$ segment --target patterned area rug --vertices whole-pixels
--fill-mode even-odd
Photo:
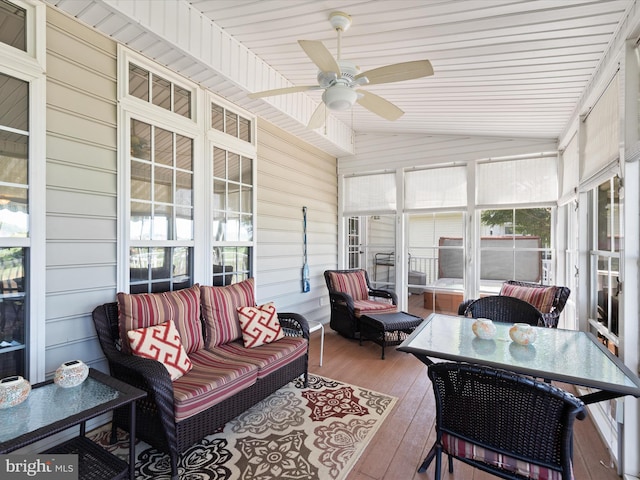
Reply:
[[[395,404],[396,398],[369,390],[309,374],[309,388],[302,388],[302,379],[290,383],[227,424],[220,432],[207,437],[181,455],[179,462],[180,479],[200,480],[237,479],[265,480],[344,479]],[[170,479],[169,457],[139,440],[136,444],[136,479]],[[109,445],[110,428],[106,426],[91,433],[92,439],[127,461],[128,447],[125,433],[120,431],[118,444]]]

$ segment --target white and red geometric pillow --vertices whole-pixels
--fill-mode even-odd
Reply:
[[[250,348],[273,342],[284,337],[284,333],[278,319],[275,305],[272,301],[264,305],[253,307],[238,307],[238,316],[241,326],[243,342],[246,348]]]
[[[172,380],[176,380],[192,369],[192,363],[187,354],[182,344],[180,337],[176,328],[172,321],[168,321],[154,326],[131,330],[127,332],[130,347],[133,354],[139,356],[156,360],[162,363],[167,369]]]

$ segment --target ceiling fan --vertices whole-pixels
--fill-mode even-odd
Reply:
[[[326,108],[332,110],[349,110],[356,102],[381,117],[391,121],[396,120],[405,113],[392,103],[379,96],[365,90],[356,90],[362,86],[396,82],[429,76],[434,74],[431,63],[427,60],[412,61],[389,65],[362,72],[355,63],[341,59],[341,34],[349,28],[352,22],[351,16],[343,12],[332,12],[329,18],[330,25],[337,31],[337,58],[334,58],[321,41],[299,40],[298,42],[307,55],[319,69],[317,77],[318,85],[296,86],[258,92],[248,94],[251,99],[306,91],[323,89],[322,102],[312,115],[307,128],[312,129],[321,127],[325,122]]]

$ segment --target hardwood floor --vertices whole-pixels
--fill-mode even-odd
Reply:
[[[393,411],[383,424],[348,476],[346,480],[433,480],[435,465],[431,465],[426,473],[418,474],[417,469],[430,447],[435,436],[434,427],[435,410],[432,390],[425,366],[412,355],[397,351],[393,346],[385,350],[385,360],[381,360],[381,347],[371,341],[359,346],[358,341],[344,338],[325,325],[325,336],[323,366],[319,367],[320,330],[311,334],[310,372],[319,375],[368,388],[395,396],[398,400]],[[591,420],[588,416],[584,421],[576,421],[574,439],[574,475],[576,480],[619,480],[615,468],[609,468],[610,456]],[[494,477],[455,461],[453,474],[449,475],[447,469],[443,468],[443,478],[451,480],[488,480]]]

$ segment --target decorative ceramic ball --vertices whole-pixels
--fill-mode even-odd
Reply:
[[[59,386],[63,388],[68,388],[77,386],[84,382],[88,375],[89,369],[86,364],[79,360],[74,360],[63,363],[56,371],[54,377],[54,382]]]
[[[496,334],[496,327],[492,321],[492,320],[485,318],[478,318],[473,322],[472,327],[472,331],[478,338],[487,340],[493,338]]]
[[[523,345],[528,345],[534,343],[537,335],[534,327],[526,323],[516,323],[509,329],[509,334],[512,340],[516,343]]]
[[[31,389],[30,383],[21,376],[13,376],[11,377],[7,377],[0,380],[0,409],[3,409],[15,406],[26,400],[30,393]]]

